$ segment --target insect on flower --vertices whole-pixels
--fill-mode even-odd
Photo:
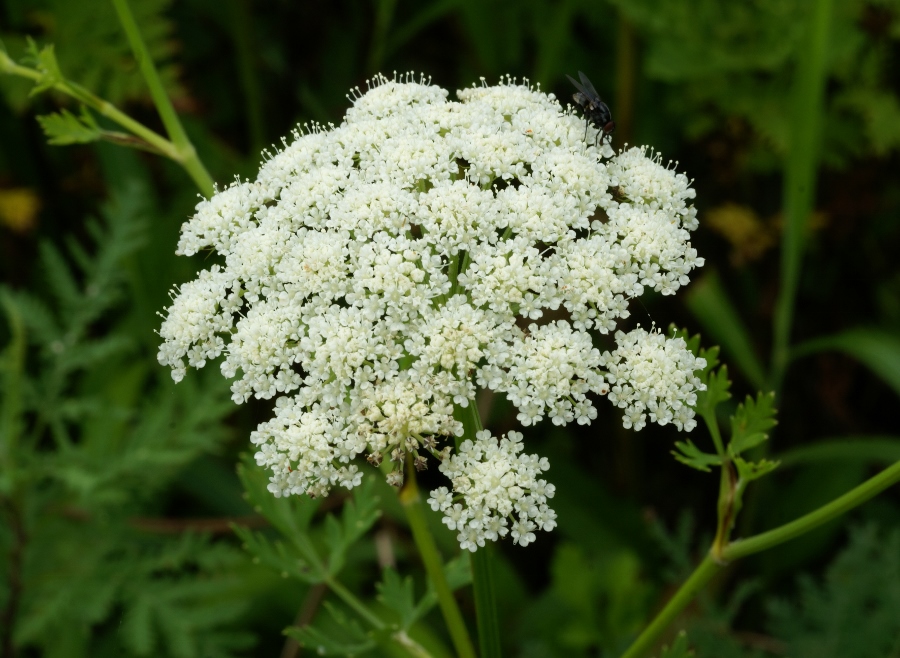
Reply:
[[[578,91],[572,96],[575,103],[582,108],[586,119],[585,134],[586,140],[588,124],[592,124],[599,130],[598,137],[602,136],[601,140],[610,136],[615,129],[615,123],[612,119],[610,109],[601,99],[590,81],[584,73],[579,70],[580,83],[576,81],[570,76],[566,76]]]

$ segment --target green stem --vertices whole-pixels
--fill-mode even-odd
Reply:
[[[722,553],[728,543],[737,511],[738,503],[736,495],[736,476],[733,465],[730,460],[722,464],[720,474],[720,489],[717,507],[717,529],[711,550],[712,557],[719,563],[723,563]]]
[[[177,161],[180,157],[174,144],[162,136],[127,115],[112,104],[102,99],[78,84],[63,79],[53,85],[54,90],[67,95],[84,104],[123,127],[149,144],[161,154]],[[44,75],[41,71],[16,64],[4,53],[0,50],[0,72],[27,78],[37,83],[43,81]]]
[[[500,627],[497,613],[496,592],[493,576],[494,574],[492,548],[489,544],[471,554],[471,561],[479,643],[482,658],[500,658],[501,654]],[[477,407],[473,401],[465,408],[459,410],[464,429],[462,440],[476,441],[476,433],[483,429]]]
[[[167,94],[151,57],[147,50],[127,0],[112,0],[143,76],[148,86],[155,105],[168,134],[178,154],[177,160],[185,168],[205,197],[211,197],[215,190],[213,180],[200,160],[193,145],[188,138]]]
[[[731,542],[720,552],[721,564],[711,554],[706,557],[672,598],[629,648],[620,658],[640,658],[652,647],[669,624],[710,580],[724,564],[768,549],[800,536],[858,506],[894,484],[900,481],[900,460],[877,475],[828,504],[796,520],[774,529],[749,538]]]
[[[3,355],[2,369],[0,373],[3,377],[5,394],[0,401],[0,466],[12,487],[19,476],[16,472],[17,451],[22,423],[22,381],[26,358],[27,342],[25,326],[18,307],[8,292],[4,291],[0,295],[0,302],[7,319],[10,337]]]
[[[362,618],[376,630],[383,630],[385,626],[384,622],[378,617],[349,590],[342,584],[332,577],[328,577],[323,581],[329,588],[332,591]]]
[[[240,81],[244,98],[244,105],[249,132],[251,153],[258,155],[265,146],[265,129],[263,117],[262,103],[264,96],[260,88],[258,76],[255,71],[256,52],[253,46],[252,26],[253,18],[249,0],[230,0],[232,34],[234,43]]]
[[[368,73],[374,74],[380,70],[384,57],[387,39],[396,6],[398,0],[378,0],[375,4],[375,19],[367,65]]]
[[[635,30],[624,12],[620,10],[618,17],[618,37],[616,51],[616,87],[615,91],[616,125],[616,131],[615,140],[617,148],[630,143],[632,138],[637,74],[637,48]]]
[[[378,617],[348,589],[336,579],[330,577],[323,580],[324,584],[361,617],[377,631],[384,631],[386,627],[385,623]],[[389,642],[395,643],[414,658],[432,658],[430,653],[423,647],[413,640],[404,632],[391,633]],[[387,641],[381,640],[379,644],[387,644]]]
[[[781,287],[775,310],[772,365],[770,388],[778,392],[789,360],[790,337],[807,224],[814,205],[816,173],[818,167],[820,130],[824,111],[824,93],[826,76],[827,50],[832,10],[832,0],[817,0],[814,4],[805,42],[799,56],[791,104],[791,143],[785,170],[784,204],[786,220],[781,249]]]
[[[446,578],[442,561],[433,537],[429,529],[422,499],[416,482],[415,471],[408,459],[406,481],[398,496],[408,518],[413,537],[431,582],[434,587],[443,616],[458,656],[462,658],[475,658],[475,652],[461,613]]]
[[[707,427],[714,444],[716,450],[719,457],[726,459],[726,454],[717,419],[715,412],[715,405],[711,409],[707,410],[701,409],[700,414],[704,421]]]
[[[802,535],[860,505],[892,485],[900,481],[900,460],[875,476],[828,504],[802,517],[777,528],[746,539],[733,541],[723,552],[722,557],[729,562],[770,548]]]
[[[502,654],[496,600],[493,563],[492,546],[488,544],[470,555],[471,564],[480,649],[482,658],[500,658]]]
[[[661,634],[674,619],[721,568],[712,558],[709,554],[700,564],[672,598],[621,657],[622,658],[639,658],[652,648]]]

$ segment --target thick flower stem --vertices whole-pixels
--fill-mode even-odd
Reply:
[[[471,561],[479,641],[482,658],[500,658],[501,654],[500,634],[495,591],[493,576],[491,546],[483,546],[470,556]],[[471,401],[467,407],[459,409],[459,419],[463,422],[464,432],[462,439],[476,440],[476,433],[483,429],[477,406]]]
[[[407,515],[414,540],[424,563],[426,571],[438,597],[438,601],[457,654],[462,658],[475,658],[476,654],[463,618],[446,578],[442,561],[433,537],[428,528],[423,502],[416,482],[415,471],[410,460],[408,464],[406,480],[400,492],[399,497]]]
[[[482,658],[500,658],[501,654],[500,638],[493,573],[492,546],[486,545],[471,555],[471,562],[476,610],[478,625],[479,645]]]
[[[667,604],[620,658],[641,658],[657,641],[659,637],[671,622],[693,599],[696,595],[723,566],[729,562],[763,551],[800,536],[858,506],[894,484],[900,481],[900,460],[877,475],[828,504],[796,520],[774,529],[746,539],[733,541],[722,549],[715,560],[711,554],[705,558]]]

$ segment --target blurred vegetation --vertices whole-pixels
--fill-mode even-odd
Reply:
[[[140,28],[193,143],[217,182],[255,174],[261,149],[306,120],[340,122],[349,89],[379,71],[422,71],[450,90],[505,73],[527,77],[566,100],[572,92],[563,74],[585,70],[609,105],[619,126],[615,143],[650,144],[694,178],[701,225],[694,242],[707,264],[684,298],[647,298],[633,309],[634,322],[675,322],[721,347],[735,384],[725,412],[774,382],[780,419],[765,448],[783,467],[746,496],[738,536],[760,532],[809,511],[856,485],[900,453],[900,259],[900,0],[834,0],[822,61],[825,95],[810,102],[822,131],[804,155],[815,176],[810,217],[790,218],[784,183],[789,160],[797,155],[797,81],[814,3],[797,0],[715,1],[611,0],[433,1],[130,0]],[[179,167],[156,156],[101,142],[63,147],[48,146],[36,116],[80,108],[54,93],[31,96],[29,81],[0,75],[0,301],[0,433],[0,657],[17,656],[297,656],[300,641],[325,649],[403,656],[383,629],[398,627],[437,657],[451,653],[395,494],[379,481],[352,496],[308,503],[253,496],[260,476],[250,464],[235,473],[250,432],[269,413],[265,402],[236,408],[216,368],[191,373],[177,388],[155,359],[159,318],[170,288],[189,279],[203,263],[173,256],[179,227],[198,200],[195,186]],[[500,545],[496,578],[506,653],[521,656],[615,656],[624,649],[708,548],[715,525],[715,481],[671,458],[676,437],[668,427],[625,432],[614,410],[600,403],[600,416],[590,428],[532,427],[525,440],[551,461],[559,528],[526,550]],[[898,654],[900,496],[895,489],[852,513],[853,533],[846,518],[730,568],[679,618],[657,655],[719,658],[765,656],[877,658]],[[0,39],[14,61],[26,55],[27,37],[54,48],[61,72],[152,128],[163,130],[112,6],[107,0],[7,0],[0,5]],[[773,326],[784,277],[783,230],[799,221],[804,249],[792,314],[790,362],[775,376]],[[515,413],[498,397],[484,422],[499,434],[515,427]],[[353,599],[371,604],[377,618],[355,621],[360,636],[335,631],[353,618]],[[435,521],[435,533],[445,557],[456,554],[453,536]],[[466,570],[450,562],[447,576],[456,588],[468,582]],[[351,598],[337,596],[325,581],[338,581]],[[465,612],[471,613],[471,590],[459,590]],[[698,427],[691,440],[708,448],[708,436]]]

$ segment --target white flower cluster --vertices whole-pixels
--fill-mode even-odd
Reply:
[[[535,540],[535,529],[552,530],[556,525],[556,513],[547,506],[547,500],[555,494],[555,486],[537,477],[549,468],[548,459],[523,454],[522,434],[512,431],[498,442],[486,429],[476,433],[476,441],[465,440],[460,446],[458,453],[443,461],[439,468],[452,482],[454,491],[463,502],[454,502],[454,497],[446,487],[439,487],[432,492],[428,502],[433,509],[444,514],[443,522],[452,530],[458,530],[457,538],[462,548],[473,552],[487,540],[494,541],[509,534],[518,545],[525,546]],[[512,519],[511,530],[507,519]]]
[[[597,416],[592,401],[605,393],[626,410],[625,426],[643,427],[647,411],[652,420],[691,429],[698,363],[680,342],[640,330],[614,336],[620,349],[604,354],[592,346],[591,329],[607,335],[628,314],[628,302],[650,288],[669,295],[688,282],[690,270],[703,264],[688,240],[697,223],[688,180],[640,148],[615,154],[583,121],[551,96],[512,80],[458,91],[459,102],[450,102],[444,90],[408,76],[375,79],[366,94],[357,92],[341,126],[312,127],[265,161],[255,181],[237,182],[201,203],[182,230],[178,254],[217,251],[219,261],[176,292],[161,327],[160,363],[171,367],[174,380],[222,355],[221,372],[231,380],[234,401],[277,397],[275,416],[252,433],[257,462],[271,470],[271,492],[324,496],[334,486],[354,487],[361,478],[353,459],[364,455],[375,465],[387,458],[396,464],[388,480],[400,485],[406,458],[424,469],[427,451],[443,460],[457,496],[466,513],[462,540],[468,548],[505,533],[510,500],[517,515],[511,533],[520,544],[531,542],[533,528],[553,526],[546,486],[533,483],[545,462],[519,456],[519,442],[510,435],[505,445],[485,436],[452,458],[446,439],[463,434],[453,410],[473,402],[478,386],[501,392],[519,409],[520,422],[588,423]],[[506,499],[482,481],[487,455],[511,466],[500,477]],[[549,310],[554,322],[539,322]]]
[[[683,338],[668,339],[657,331],[647,332],[639,327],[628,334],[616,332],[617,348],[603,355],[603,364],[607,372],[606,378],[611,386],[608,395],[610,401],[625,410],[623,421],[625,428],[642,429],[646,424],[647,410],[652,421],[662,425],[673,423],[679,430],[690,431],[696,426],[693,407],[696,403],[696,392],[706,387],[693,372],[706,368],[706,360],[695,356],[687,347]]]

